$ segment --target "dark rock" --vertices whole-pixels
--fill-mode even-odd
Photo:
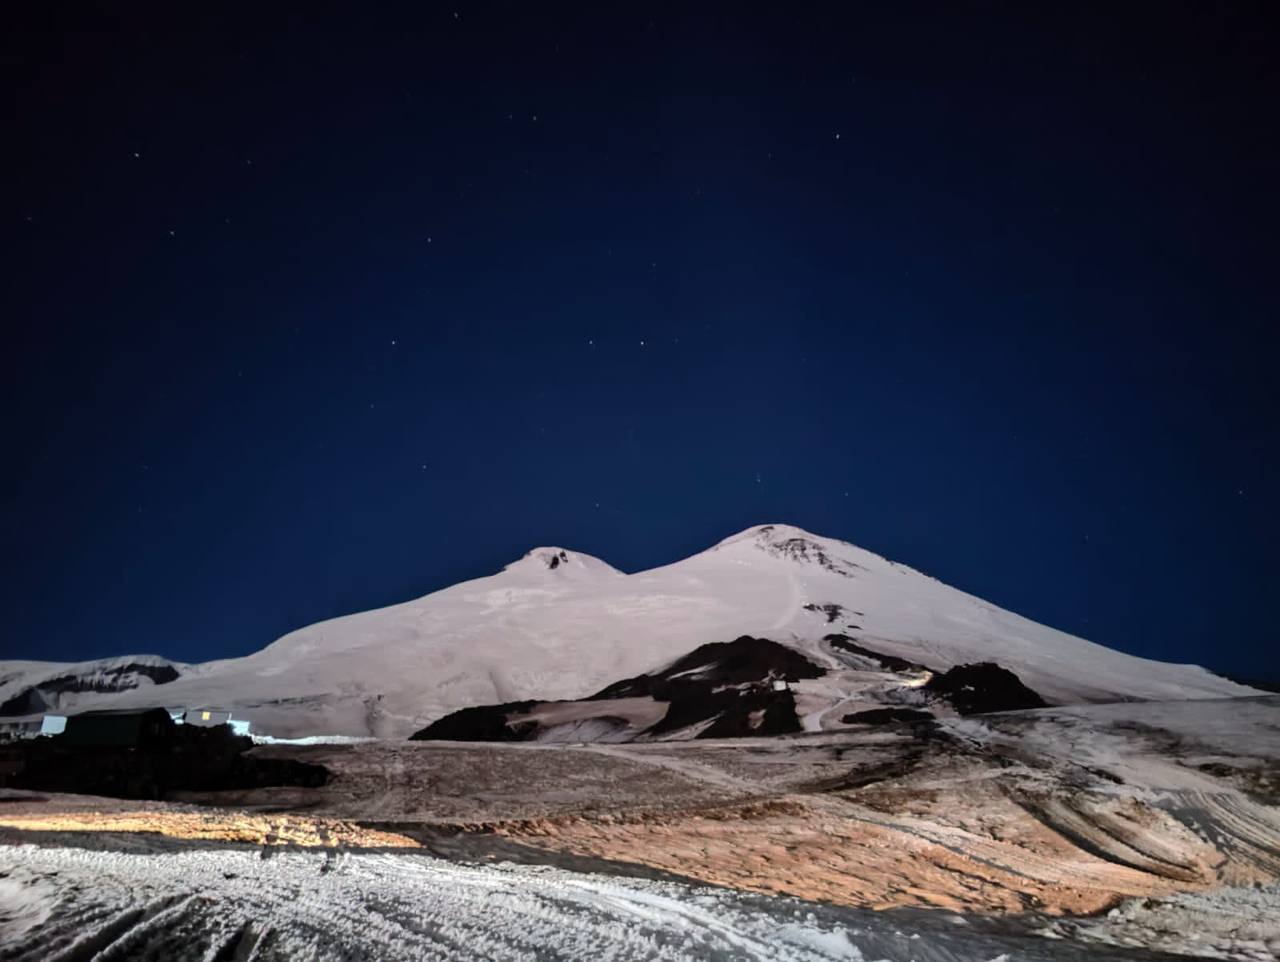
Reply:
[[[820,605],[811,603],[803,605],[803,609],[816,613],[820,612],[825,614],[827,622],[831,623],[835,621],[840,617],[844,610],[839,604],[826,604]]]
[[[962,715],[1040,708],[1048,706],[1040,695],[1028,687],[1011,671],[992,662],[955,666],[946,672],[934,675],[924,686],[924,690],[943,697]]]
[[[169,665],[154,665],[132,663],[98,671],[91,678],[72,675],[61,676],[38,683],[37,687],[43,691],[55,693],[92,691],[97,692],[112,692],[137,688],[137,682],[131,678],[125,680],[124,676],[136,675],[148,678],[156,685],[166,684],[180,677],[176,669]]]
[[[785,687],[775,691],[774,683],[821,677],[826,672],[796,650],[769,640],[743,636],[731,642],[704,644],[661,671],[617,682],[595,695],[589,700],[643,696],[670,703],[665,717],[645,733],[650,734],[668,733],[715,719],[698,734],[697,738],[724,738],[783,734],[801,731],[792,692]]]
[[[535,723],[509,724],[510,717],[528,712],[538,701],[521,701],[494,705],[469,707],[450,713],[411,735],[409,740],[498,741],[520,741],[530,739],[536,732],[538,727]]]
[[[49,706],[38,688],[33,686],[22,690],[0,704],[0,717],[33,715],[46,711]]]
[[[854,577],[854,571],[863,567],[854,563],[831,557],[819,543],[803,537],[793,537],[774,542],[761,542],[760,547],[771,554],[805,564],[815,564],[827,570],[848,578]],[[761,533],[767,533],[771,529],[761,529]]]
[[[45,680],[22,690],[0,704],[0,716],[22,716],[46,711],[54,702],[47,696],[64,693],[94,692],[107,693],[137,688],[137,676],[147,677],[156,685],[166,684],[180,677],[176,669],[169,665],[129,664],[96,671],[90,676],[65,675]]]
[[[708,692],[718,687],[776,680],[794,681],[822,676],[826,672],[796,650],[766,639],[743,636],[731,641],[704,644],[659,672],[619,681],[591,696],[588,700],[642,696],[648,695],[663,700],[694,692]]]
[[[834,648],[869,659],[879,664],[887,670],[892,671],[918,671],[927,670],[921,665],[899,657],[873,651],[858,644],[849,636],[842,634],[828,634],[822,639]]]
[[[794,694],[789,690],[776,691],[765,685],[753,685],[743,690],[733,689],[702,695],[691,692],[677,694],[670,700],[668,710],[663,719],[645,731],[654,735],[673,732],[714,719],[710,725],[697,734],[696,738],[726,738],[777,735],[799,732],[801,727],[795,708]]]
[[[583,701],[592,702],[644,696],[668,704],[665,716],[643,734],[664,734],[709,722],[698,738],[721,738],[790,733],[801,731],[793,693],[783,683],[822,676],[826,672],[798,651],[765,639],[743,636],[733,641],[704,644],[659,672],[618,681]],[[522,741],[538,737],[545,730],[535,722],[512,724],[510,720],[545,702],[526,701],[463,709],[447,715],[411,736],[411,740]],[[627,726],[625,720],[590,713],[592,722],[617,722],[622,730]]]

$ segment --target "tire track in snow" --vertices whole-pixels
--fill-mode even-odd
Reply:
[[[677,748],[666,753],[646,746],[639,750],[633,745],[621,747],[604,743],[591,743],[575,746],[578,750],[620,758],[626,761],[655,766],[674,772],[694,782],[712,786],[739,795],[745,794],[748,799],[764,794],[759,782],[737,777],[721,769],[675,755],[683,750]]]
[[[13,940],[0,929],[0,960],[7,962],[105,962],[111,958],[174,962],[292,962],[297,959],[328,960],[559,962],[862,962],[866,960],[945,962],[1005,957],[1026,962],[1061,962],[1105,958],[1152,959],[1149,953],[1109,951],[996,930],[988,919],[957,926],[956,917],[884,916],[782,898],[766,898],[678,884],[577,874],[546,867],[454,864],[418,854],[346,853],[342,871],[323,872],[324,853],[288,851],[263,861],[253,849],[181,849],[142,854],[28,846],[0,848],[0,872],[52,903],[46,924]],[[78,932],[88,910],[101,920],[91,932]]]

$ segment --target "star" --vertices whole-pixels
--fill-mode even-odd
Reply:
[[[136,152],[133,152],[132,156],[136,159],[140,158],[140,153],[135,151]]]
[[[397,340],[393,338],[390,342],[391,346],[393,346],[393,347],[397,345]]]

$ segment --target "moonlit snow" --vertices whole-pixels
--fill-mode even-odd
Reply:
[[[223,706],[252,721],[256,732],[281,737],[324,735],[404,737],[457,708],[514,701],[582,698],[619,679],[656,670],[706,643],[751,635],[795,646],[825,666],[836,667],[819,642],[829,632],[848,632],[868,647],[940,670],[970,662],[994,660],[1053,703],[1222,697],[1257,693],[1195,666],[1167,664],[1133,657],[1030,621],[861,548],[781,524],[748,529],[694,556],[665,567],[627,575],[599,559],[563,548],[537,548],[493,576],[461,583],[410,602],[307,626],[244,658],[179,667],[180,679],[158,686],[144,680],[124,693],[70,692],[53,696],[62,710],[163,704]],[[101,673],[101,663],[69,665],[0,662],[0,702],[46,677]],[[823,684],[811,692],[815,725],[838,722],[841,702],[865,695],[854,685]]]
[[[1143,957],[1112,947],[1078,945],[952,915],[941,919],[837,909],[784,898],[767,899],[718,889],[573,873],[547,867],[457,864],[425,856],[389,853],[279,852],[230,848],[160,852],[118,852],[27,846],[0,849],[0,957],[13,962],[70,962],[119,959],[173,962],[243,959],[270,962],[349,960],[532,962],[637,962],[641,960],[733,962],[958,962],[962,960],[1072,960]]]

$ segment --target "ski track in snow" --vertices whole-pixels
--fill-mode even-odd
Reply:
[[[486,960],[492,962],[523,960],[671,960],[815,962],[876,960],[930,962],[1135,958],[1059,941],[972,930],[956,916],[914,932],[897,919],[783,898],[770,899],[678,884],[578,874],[544,866],[464,865],[419,855],[344,851],[310,852],[249,849],[188,849],[145,854],[25,845],[0,849],[0,960],[11,962],[109,962],[116,959],[149,962],[279,962],[299,960]]]
[[[792,624],[798,617],[805,601],[806,595],[798,579],[794,573],[786,572],[789,590],[787,601],[782,613],[770,627],[770,631],[778,631],[786,628]]]

